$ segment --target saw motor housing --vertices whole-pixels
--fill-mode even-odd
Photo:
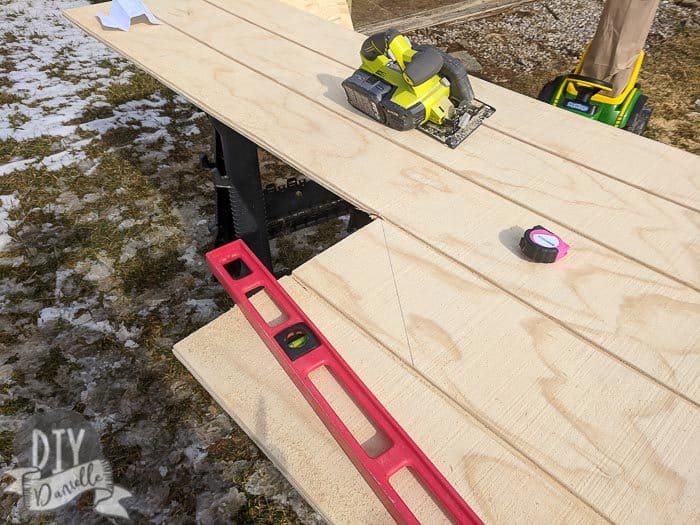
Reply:
[[[394,129],[403,131],[412,129],[430,122],[438,126],[454,126],[460,106],[469,105],[474,97],[465,66],[458,60],[431,46],[412,46],[409,40],[393,29],[371,36],[365,41],[360,52],[362,62],[360,69],[342,83],[349,101],[356,108],[380,122]]]

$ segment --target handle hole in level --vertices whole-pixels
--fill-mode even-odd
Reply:
[[[253,273],[243,260],[239,258],[224,265],[224,268],[231,278],[235,280],[239,280]]]
[[[380,430],[376,428],[372,421],[357,405],[345,389],[326,366],[321,366],[310,373],[308,377],[320,392],[365,451],[371,459],[377,457],[390,448],[392,444],[388,437]]]
[[[286,321],[288,317],[279,307],[264,287],[257,287],[246,294],[252,304],[264,320],[271,328],[279,325]]]
[[[449,524],[453,522],[443,511],[432,495],[426,488],[414,471],[409,467],[404,467],[390,477],[389,482],[420,523],[441,524]]]

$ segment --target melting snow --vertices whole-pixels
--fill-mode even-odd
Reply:
[[[8,233],[9,229],[17,222],[9,220],[9,212],[20,205],[15,193],[10,195],[0,195],[0,252],[2,252],[12,243],[12,239]]]

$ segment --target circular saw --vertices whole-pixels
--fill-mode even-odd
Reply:
[[[495,112],[494,108],[476,99],[465,66],[457,59],[432,46],[422,45],[413,46],[409,39],[393,28],[371,36],[365,40],[360,51],[361,67],[342,83],[351,106],[393,129],[403,131],[416,128],[454,149],[473,132],[485,119]]]

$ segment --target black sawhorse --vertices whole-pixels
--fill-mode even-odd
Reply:
[[[272,184],[263,188],[260,177],[257,144],[210,116],[214,128],[215,154],[213,163],[204,155],[201,163],[213,173],[215,183],[217,224],[216,247],[239,238],[244,240],[266,267],[272,271],[272,263],[269,238],[280,232],[297,229],[348,213],[350,217],[349,230],[359,229],[370,221],[369,216],[313,181],[290,179],[282,188]]]

